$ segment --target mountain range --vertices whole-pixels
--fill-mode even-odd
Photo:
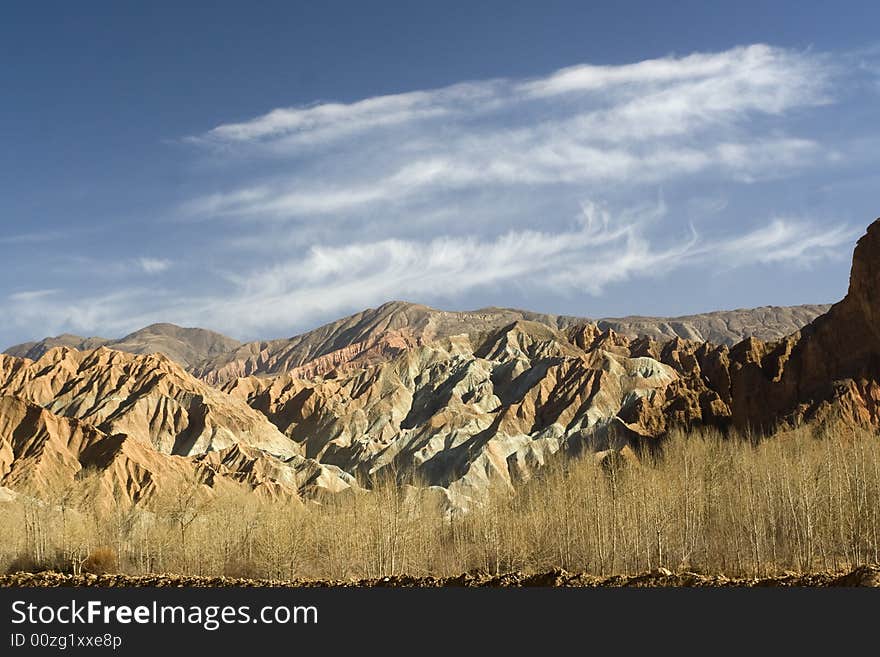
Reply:
[[[13,347],[0,357],[0,486],[30,494],[69,486],[86,472],[95,474],[100,498],[115,503],[147,504],[188,481],[205,489],[236,488],[275,498],[307,499],[369,486],[370,478],[384,473],[432,491],[450,508],[466,508],[496,482],[512,487],[552,459],[586,451],[602,452],[659,444],[673,428],[701,426],[767,432],[781,426],[839,418],[858,424],[880,424],[880,219],[857,244],[847,298],[832,306],[769,307],[672,318],[589,319],[498,308],[455,313],[404,302],[391,302],[287,339],[243,344],[207,330],[156,324],[115,341],[66,335]]]
[[[167,323],[153,324],[116,340],[67,334],[12,346],[5,351],[6,355],[36,360],[55,347],[68,347],[83,351],[102,347],[134,354],[162,353],[210,384],[224,383],[241,376],[278,374],[294,372],[303,375],[322,374],[339,367],[349,367],[378,362],[407,348],[428,343],[438,338],[499,328],[517,321],[529,321],[560,329],[590,323],[629,337],[648,336],[660,340],[676,338],[732,345],[750,336],[765,340],[777,339],[795,331],[828,310],[830,305],[775,306],[714,312],[671,318],[641,317],[609,318],[594,321],[587,318],[536,313],[522,310],[492,307],[473,311],[446,311],[401,301],[393,301],[324,325],[291,338],[243,343],[213,331],[199,328],[184,328]]]
[[[120,339],[114,340],[98,337],[85,337],[69,334],[45,338],[39,341],[28,342],[11,347],[4,352],[8,355],[36,360],[48,351],[56,347],[68,347],[83,351],[91,350],[103,346],[119,351],[135,354],[161,353],[185,367],[229,352],[241,346],[241,342],[215,332],[198,328],[183,328],[169,323],[156,323],[134,332]]]

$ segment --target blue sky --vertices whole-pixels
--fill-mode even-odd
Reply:
[[[67,332],[117,336],[158,320],[209,327],[243,339],[287,336],[365,307],[400,298],[452,309],[502,305],[595,317],[634,314],[675,315],[715,309],[835,301],[845,294],[852,244],[878,212],[880,72],[879,7],[876,3],[621,2],[341,3],[48,3],[4,3],[0,23],[0,273],[0,344]]]

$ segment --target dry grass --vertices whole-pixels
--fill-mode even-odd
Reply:
[[[450,518],[440,511],[433,496],[379,481],[369,494],[346,494],[324,499],[321,504],[269,503],[248,495],[234,495],[208,501],[192,490],[167,491],[150,512],[128,509],[97,513],[90,510],[83,491],[65,491],[49,503],[26,501],[0,505],[0,524],[4,529],[0,558],[0,569],[63,568],[75,573],[93,558],[98,569],[116,568],[131,574],[155,572],[245,577],[350,579],[402,574],[448,576],[479,569],[491,574],[510,571],[541,572],[556,568],[599,575],[632,574],[660,567],[745,577],[844,569],[880,560],[880,446],[875,433],[841,427],[790,432],[759,442],[707,433],[671,436],[658,457],[644,456],[639,464],[619,459],[601,466],[591,457],[555,460],[512,494],[506,488],[493,491],[484,505]]]

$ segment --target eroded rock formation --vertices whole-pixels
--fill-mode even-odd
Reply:
[[[732,345],[685,339],[699,330],[670,320],[639,337],[600,323],[500,309],[452,314],[396,301],[288,340],[241,345],[190,368],[201,380],[164,355],[133,355],[105,347],[81,351],[64,346],[48,349],[35,360],[0,355],[0,485],[13,491],[46,489],[72,482],[85,467],[99,471],[105,497],[135,504],[183,481],[196,480],[208,490],[234,485],[271,497],[306,497],[357,487],[355,477],[387,476],[430,488],[451,506],[466,507],[497,482],[511,487],[553,458],[585,450],[603,451],[657,444],[673,427],[702,425],[764,432],[781,424],[824,419],[836,415],[860,424],[880,426],[880,219],[856,245],[848,296],[799,330],[773,342],[750,337]]]
[[[47,352],[37,361],[0,356],[0,481],[4,487],[34,495],[55,496],[72,487],[84,471],[90,468],[99,474],[95,495],[104,503],[137,503],[194,481],[208,490],[237,487],[274,497],[299,498],[324,491],[337,492],[353,485],[355,481],[343,472],[302,457],[299,446],[281,434],[263,415],[236,399],[201,383],[163,356],[135,356],[103,348],[84,353],[61,346]]]

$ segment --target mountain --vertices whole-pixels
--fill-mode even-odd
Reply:
[[[231,380],[223,388],[263,413],[286,435],[303,447],[305,455],[353,473],[373,475],[387,470],[402,482],[415,481],[442,489],[450,506],[466,507],[494,481],[512,485],[561,452],[620,450],[628,446],[652,447],[674,427],[699,425],[768,431],[783,425],[840,416],[851,422],[880,426],[880,219],[857,244],[848,296],[801,330],[772,343],[749,337],[732,347],[684,339],[658,340],[648,336],[633,338],[592,323],[569,325],[517,320],[501,328],[443,337],[401,348],[398,354],[361,368],[310,378],[293,373],[274,377],[248,377]]]
[[[806,305],[785,307],[775,306],[712,312],[693,315],[666,318],[633,316],[602,319],[596,322],[601,329],[611,329],[621,334],[631,337],[645,336],[660,340],[677,338],[731,346],[748,337],[753,337],[763,340],[775,340],[795,332],[831,308],[827,305]]]
[[[55,347],[68,347],[82,351],[91,350],[102,346],[129,353],[138,354],[160,353],[185,366],[223,354],[239,347],[241,342],[209,330],[197,328],[183,328],[169,323],[160,323],[148,326],[117,340],[112,340],[96,337],[85,338],[68,334],[13,346],[6,350],[6,355],[36,360]]]
[[[381,361],[411,347],[427,343],[437,338],[493,328],[518,320],[527,319],[555,326],[572,325],[586,320],[573,317],[547,315],[511,309],[494,308],[465,312],[441,311],[426,306],[399,301],[393,301],[322,326],[309,332],[287,339],[248,343],[216,358],[207,360],[191,369],[195,376],[215,385],[242,376],[275,374],[289,372],[302,376],[321,375],[340,366],[352,367]]]
[[[371,475],[387,470],[403,482],[416,481],[443,489],[450,505],[465,507],[495,480],[512,485],[559,452],[619,450],[627,446],[652,447],[673,428],[699,425],[769,432],[782,426],[837,418],[863,425],[880,426],[880,220],[871,225],[855,249],[849,292],[845,299],[801,329],[779,340],[766,342],[750,336],[732,347],[684,339],[659,340],[646,336],[633,338],[592,323],[554,327],[521,319],[501,328],[444,337],[401,349],[398,354],[368,366],[310,378],[293,373],[274,377],[246,377],[229,381],[223,388],[260,410],[286,435],[303,446],[306,455],[349,472]]]
[[[37,361],[13,359],[8,356],[0,356],[0,392],[27,400],[57,414],[82,420],[109,434],[123,433],[168,454],[190,455],[241,443],[252,445],[281,456],[290,456],[299,452],[263,416],[192,377],[178,365],[162,355],[135,356],[103,347],[86,352],[60,347],[48,351]]]
[[[631,357],[617,349],[617,335],[597,332],[585,350],[570,342],[565,332],[536,322],[519,320],[499,329],[436,339],[429,344],[411,347],[382,362],[332,378],[303,379],[290,375],[237,378],[223,388],[265,414],[283,433],[302,446],[306,457],[366,476],[392,471],[402,482],[413,481],[442,488],[451,505],[462,508],[485,491],[492,480],[511,483],[564,448],[607,449],[624,445],[627,435],[651,435],[652,427],[623,419],[640,398],[660,395],[678,378],[673,368],[649,358]]]
[[[417,304],[395,301],[328,324],[290,339],[247,343],[232,351],[202,362],[190,369],[196,376],[212,384],[221,384],[242,376],[256,375],[263,376],[288,372],[301,377],[321,375],[337,369],[351,369],[382,361],[412,347],[429,343],[438,338],[500,328],[516,321],[530,321],[556,328],[564,328],[591,322],[585,318],[551,315],[506,308],[486,308],[474,311],[444,311]],[[749,335],[770,339],[780,337],[796,330],[827,310],[828,306],[767,307],[750,310],[723,311],[675,318],[631,317],[598,321],[598,327],[634,337],[646,335],[659,339],[679,337],[702,341],[709,339],[719,344],[732,344]]]
[[[158,323],[141,329],[105,346],[118,350],[135,354],[161,353],[185,367],[207,359],[221,355],[237,348],[241,345],[239,341],[216,332],[199,328],[183,328],[169,323]]]
[[[722,331],[717,317],[654,324],[657,334],[632,337],[602,323],[502,309],[452,313],[395,301],[288,340],[243,345],[220,355],[218,367],[200,363],[189,372],[166,356],[129,354],[106,347],[83,351],[61,346],[48,350],[37,360],[0,355],[0,486],[19,494],[70,485],[88,468],[99,478],[103,499],[135,503],[174,494],[182,482],[197,481],[208,493],[233,485],[271,497],[300,498],[357,488],[356,480],[379,476],[427,487],[451,509],[467,509],[494,485],[515,486],[549,461],[582,451],[605,452],[659,446],[673,428],[703,426],[767,433],[779,427],[838,418],[856,424],[880,427],[880,218],[856,245],[847,297],[790,335],[770,341],[750,336],[732,346],[679,337],[678,331]],[[762,308],[754,321],[780,326],[819,310],[812,306],[799,313]],[[758,329],[746,311],[731,311],[723,331]],[[616,325],[648,327],[640,318],[630,318]]]
[[[176,496],[195,490],[203,497],[222,491],[242,490],[273,499],[297,499],[314,496],[324,491],[339,492],[353,483],[335,470],[298,456],[282,460],[268,455],[257,449],[236,445],[188,459],[159,452],[140,441],[121,434],[109,435],[84,422],[55,414],[35,404],[13,396],[1,395],[0,403],[0,492],[14,495],[20,493],[57,500],[69,499],[76,494],[88,496],[90,505],[110,509],[147,502],[173,504]],[[94,481],[82,479],[94,472]]]
[[[502,327],[518,320],[538,322],[558,329],[590,322],[587,318],[544,314],[515,309],[491,307],[472,311],[445,311],[402,301],[393,301],[336,321],[288,339],[252,342],[244,344],[215,332],[196,328],[183,328],[170,324],[154,324],[117,340],[96,337],[86,338],[68,334],[13,346],[5,351],[8,355],[36,360],[52,348],[63,346],[89,351],[100,346],[135,354],[161,353],[188,368],[193,374],[211,384],[221,384],[240,376],[281,374],[288,372],[305,377],[325,374],[336,369],[350,369],[381,361],[413,346],[428,343],[436,338]],[[831,307],[825,304],[788,307],[770,306],[746,310],[720,311],[680,317],[661,318],[632,316],[597,320],[598,326],[630,337],[647,336],[662,340],[675,337],[731,345],[750,335],[765,340],[777,339],[796,331]]]
[[[304,458],[298,445],[283,435],[262,415],[239,400],[203,384],[163,355],[132,355],[102,347],[85,353],[62,346],[48,351],[37,361],[0,355],[0,481],[4,487],[33,492],[53,490],[73,484],[80,472],[90,467],[98,471],[105,496],[133,502],[170,490],[190,478],[212,488],[227,480],[231,484],[293,497],[349,487],[354,481],[337,470]]]
[[[82,351],[90,350],[113,343],[115,341],[99,337],[84,337],[71,334],[63,334],[58,336],[45,338],[39,341],[26,342],[10,347],[4,352],[6,355],[33,360],[37,360],[48,351],[57,347],[67,347]]]
[[[868,229],[855,248],[848,292],[845,298],[798,331],[776,341],[764,341],[751,337],[731,347],[676,339],[644,350],[675,368],[680,377],[667,391],[665,405],[657,399],[639,401],[639,416],[662,414],[668,423],[685,424],[699,423],[767,433],[778,427],[808,422],[820,422],[834,418],[861,425],[880,427],[880,222],[879,218]]]
[[[877,426],[880,422],[880,218],[867,229],[855,248],[848,292],[845,298],[797,333],[772,343],[753,341],[743,344],[744,355],[734,362],[731,387],[734,398],[734,420],[740,425],[768,426],[780,418],[823,418],[831,413],[842,414],[850,421]]]

